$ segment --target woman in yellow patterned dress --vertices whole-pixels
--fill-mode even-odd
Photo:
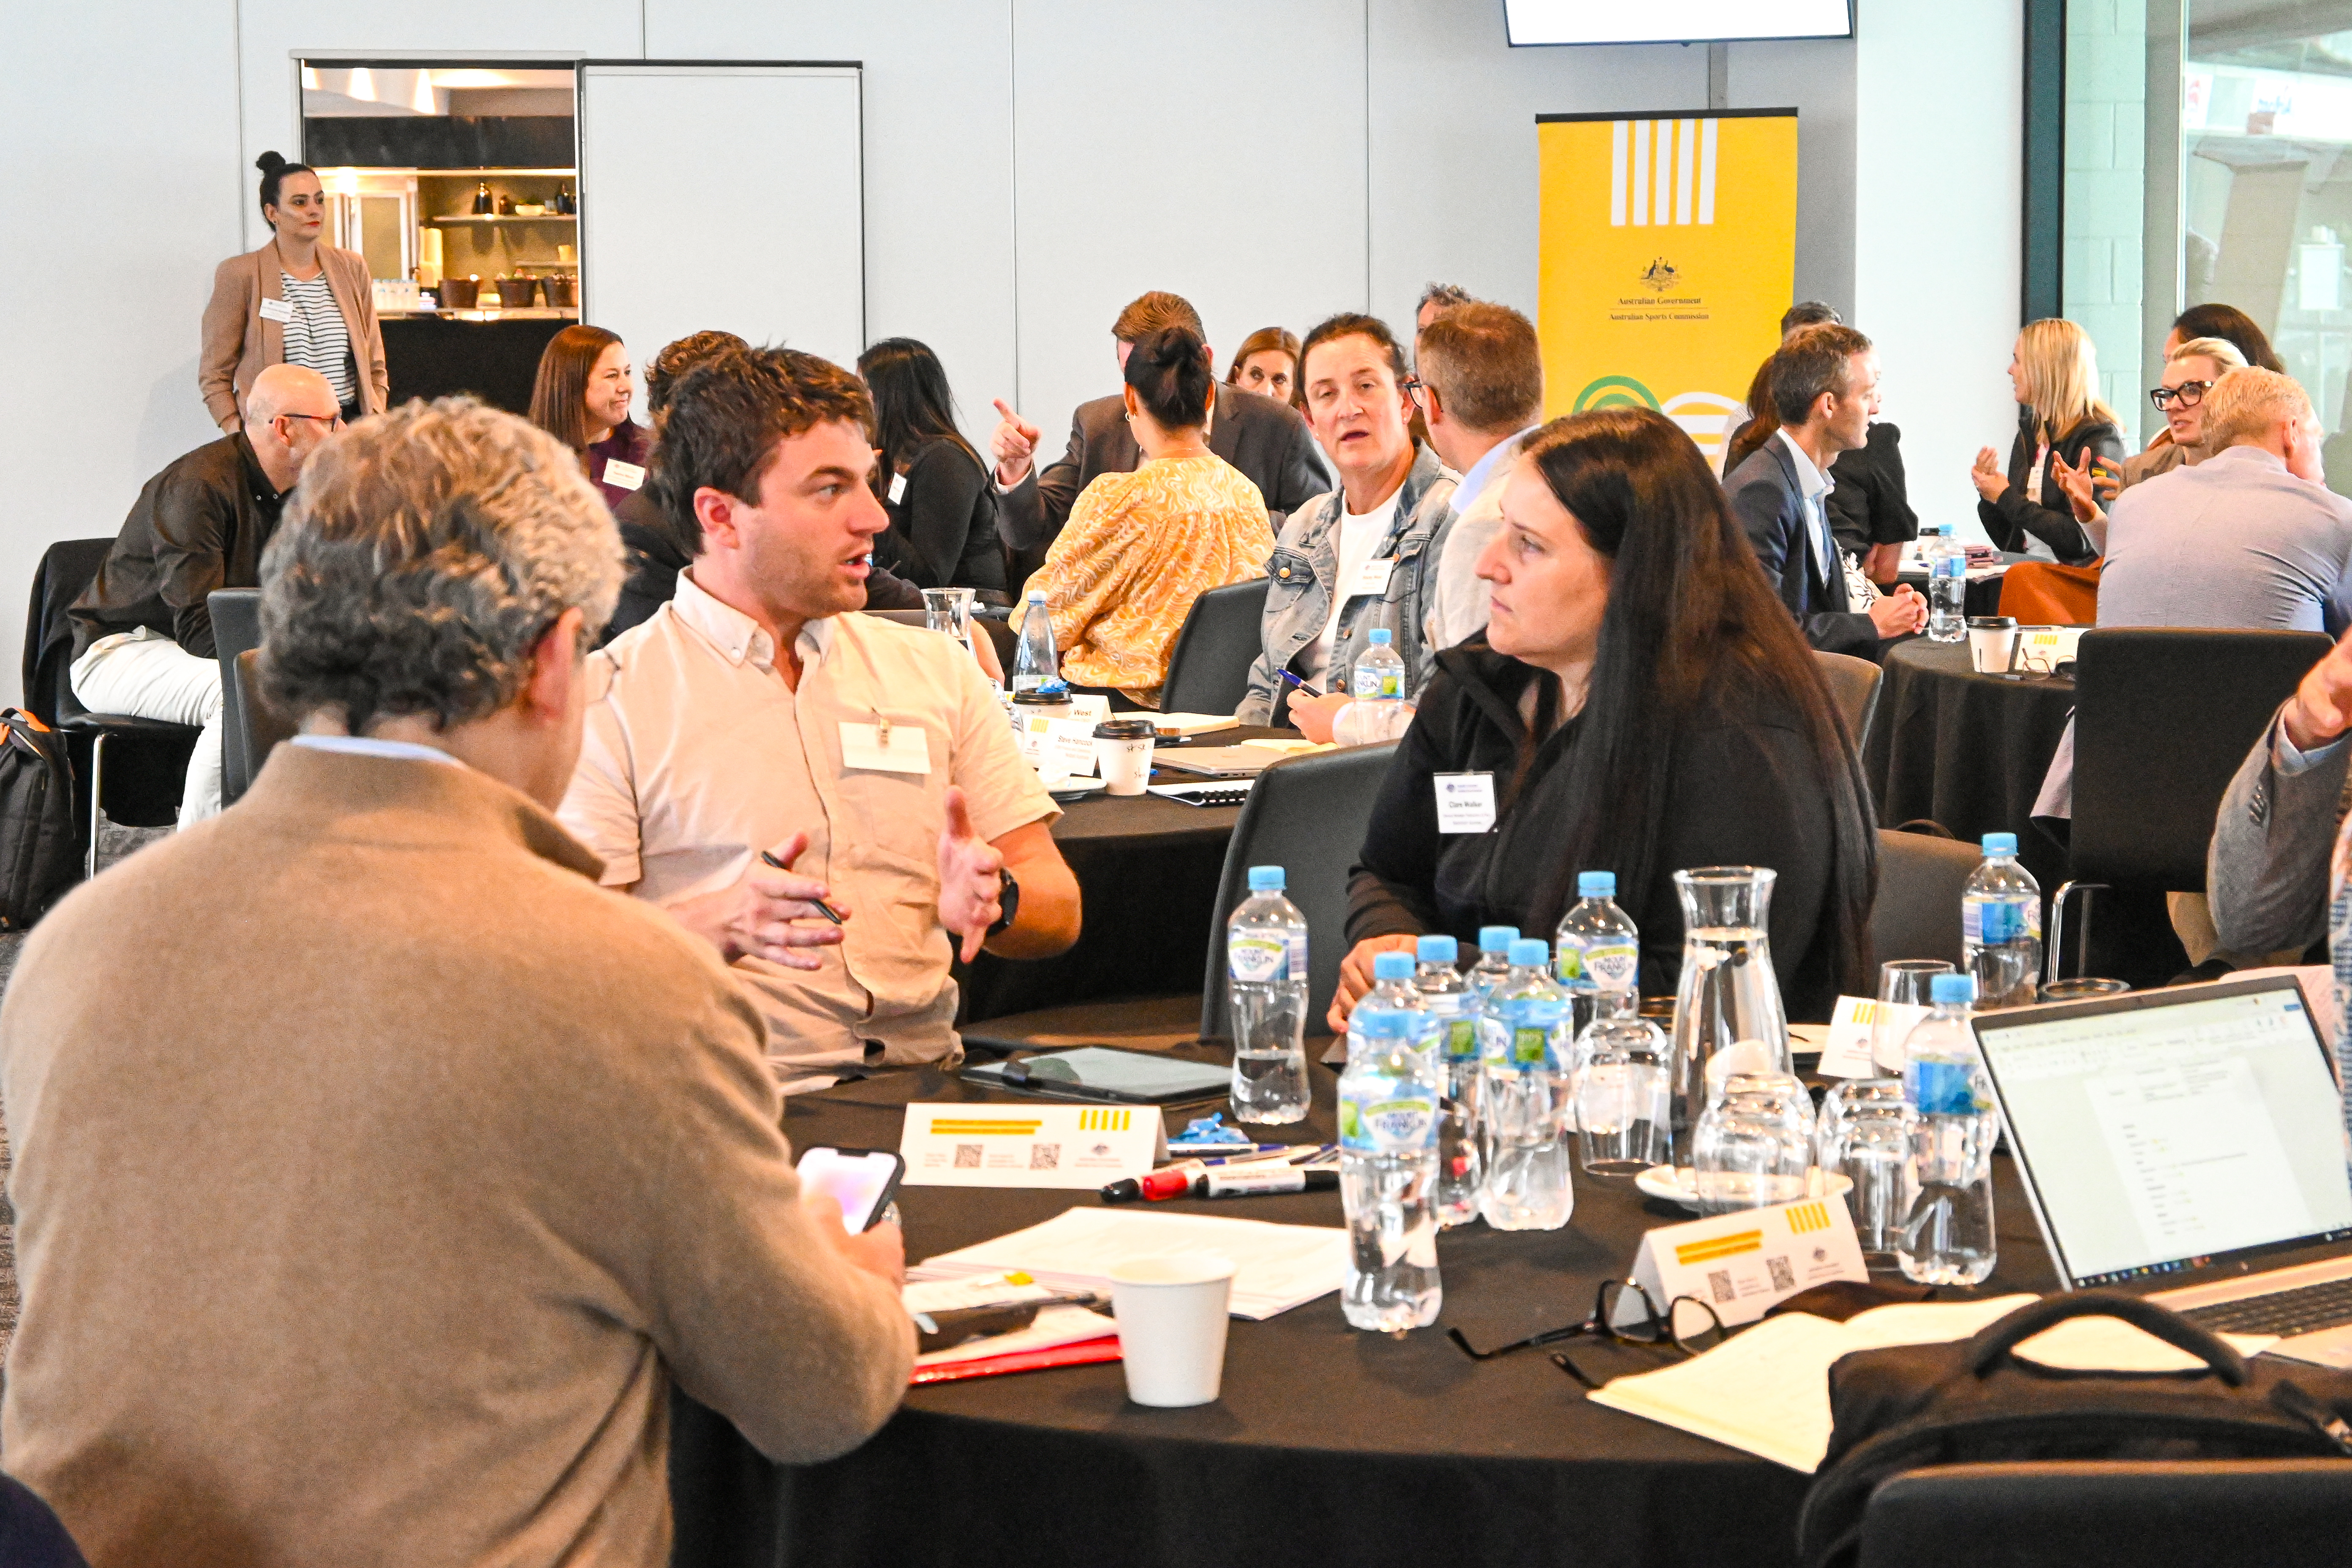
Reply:
[[[1025,584],[1021,614],[1032,591],[1045,593],[1063,677],[1075,688],[1114,692],[1138,707],[1156,708],[1176,637],[1196,598],[1209,589],[1263,576],[1275,542],[1262,495],[1254,483],[1210,450],[1206,427],[1215,389],[1202,339],[1188,328],[1164,329],[1133,346],[1124,363],[1126,416],[1143,460],[1133,472],[1101,473],[1079,495],[1044,565]]]

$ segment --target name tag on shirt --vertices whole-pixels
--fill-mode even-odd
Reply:
[[[893,475],[888,487],[887,500],[890,504],[898,504],[903,501],[907,488],[907,477],[902,473]]]
[[[1493,773],[1486,772],[1434,774],[1433,782],[1440,834],[1482,834],[1491,831],[1497,817]]]
[[[926,775],[931,771],[926,732],[920,724],[891,723],[886,730],[877,724],[845,722],[839,724],[845,768]]]
[[[605,463],[601,482],[634,491],[641,487],[646,476],[646,470],[644,467],[617,459],[611,459]]]
[[[1366,561],[1360,567],[1356,579],[1344,596],[1352,597],[1369,595],[1383,596],[1387,594],[1396,562],[1393,557]]]
[[[291,321],[295,317],[291,304],[285,300],[264,298],[259,302],[258,312],[261,318],[283,323]]]

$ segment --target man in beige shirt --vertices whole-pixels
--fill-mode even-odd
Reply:
[[[659,905],[717,947],[756,997],[771,1026],[771,1050],[788,1088],[827,1079],[859,1063],[916,1064],[956,1055],[954,956],[1045,957],[1068,948],[1079,930],[1079,891],[1049,832],[1057,810],[1016,747],[997,696],[965,649],[938,634],[860,615],[873,538],[888,521],[871,488],[870,405],[862,384],[838,366],[792,350],[739,350],[690,369],[669,393],[647,489],[695,554],[669,604],[593,657],[611,668],[611,691],[590,710],[581,763],[559,816],[604,861],[604,883]],[[838,925],[809,920],[807,900],[822,900],[844,918]]]
[[[457,400],[380,415],[327,444],[307,471],[264,562],[265,678],[278,706],[307,717],[240,804],[72,892],[32,935],[0,1009],[0,1056],[24,1304],[0,1414],[7,1466],[54,1506],[96,1568],[307,1568],[318,1564],[667,1564],[668,1390],[673,1378],[779,1462],[816,1462],[856,1446],[890,1415],[908,1381],[913,1333],[895,1293],[901,1249],[895,1226],[851,1237],[830,1203],[801,1199],[757,1015],[705,944],[655,910],[598,889],[598,864],[548,813],[572,774],[592,669],[581,654],[614,604],[621,556],[612,521],[570,452],[515,417]]]

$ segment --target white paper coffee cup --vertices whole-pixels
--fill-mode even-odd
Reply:
[[[1110,795],[1133,796],[1144,794],[1149,780],[1156,734],[1148,720],[1113,719],[1097,725],[1095,733],[1097,768]]]
[[[2018,624],[2012,617],[1972,617],[1968,624],[1968,634],[1973,669],[1979,673],[2008,673],[2014,665],[2020,635]]]
[[[1129,1259],[1109,1269],[1113,1305],[1130,1401],[1150,1407],[1189,1407],[1212,1402],[1219,1396],[1227,1335],[1230,1285],[1236,1268],[1230,1259],[1212,1253]]]

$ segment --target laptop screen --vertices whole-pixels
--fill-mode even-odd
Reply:
[[[2249,1251],[2352,1237],[2352,1203],[2341,1100],[2300,992],[2290,978],[2200,989],[1977,1021],[1977,1033],[2006,1114],[2012,1149],[2037,1202],[2063,1274],[2079,1288],[2200,1268]]]

